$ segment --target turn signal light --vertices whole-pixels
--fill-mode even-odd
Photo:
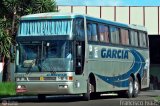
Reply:
[[[73,76],[69,76],[68,79],[69,80],[73,80]]]

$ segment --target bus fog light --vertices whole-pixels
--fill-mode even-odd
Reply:
[[[65,85],[64,88],[68,88],[68,85]]]
[[[21,81],[25,81],[25,78],[23,77],[22,76]]]
[[[68,85],[59,85],[59,88],[66,89],[68,88]]]
[[[16,81],[20,81],[20,77],[19,79],[17,76]]]
[[[21,88],[25,89],[27,87],[25,85],[21,85]]]

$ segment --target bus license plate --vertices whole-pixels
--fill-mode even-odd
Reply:
[[[44,79],[44,77],[42,75],[40,78],[40,81],[43,81]]]

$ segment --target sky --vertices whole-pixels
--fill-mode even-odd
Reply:
[[[75,6],[73,5],[80,6],[160,6],[160,0],[55,0],[57,3],[57,5],[70,5],[68,6],[72,5]]]

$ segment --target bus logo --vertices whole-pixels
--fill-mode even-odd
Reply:
[[[128,50],[124,50],[118,49],[120,50],[114,49],[110,49],[102,48],[101,53],[101,57],[104,58],[109,58],[122,59],[128,59]]]

